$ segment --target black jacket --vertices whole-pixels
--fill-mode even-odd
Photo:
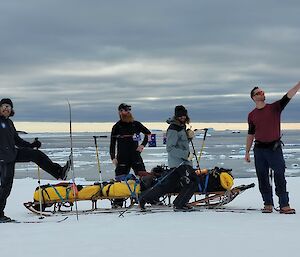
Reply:
[[[28,142],[19,137],[12,121],[8,118],[6,118],[2,116],[0,116],[0,161],[3,161],[7,163],[14,162],[16,158],[17,153],[17,149],[16,146],[19,147],[30,147],[31,144]]]
[[[138,146],[138,141],[136,137],[136,135],[142,133],[145,135],[143,140],[142,145],[146,146],[146,145],[148,141],[148,137],[151,133],[148,129],[139,122],[137,121],[129,122],[131,123],[124,122],[120,120],[113,126],[111,134],[110,151],[111,160],[115,158],[115,153],[116,141],[117,143],[117,151],[118,155],[129,155],[136,154],[136,150]]]

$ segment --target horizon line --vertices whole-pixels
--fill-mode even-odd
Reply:
[[[18,131],[25,131],[31,133],[49,133],[54,132],[58,133],[63,132],[68,132],[70,124],[69,122],[64,122],[56,121],[58,122],[35,121],[23,121],[19,122],[14,122],[15,126]],[[191,125],[193,129],[212,128],[217,131],[230,130],[247,130],[248,126],[247,122],[193,122],[189,125]],[[73,132],[111,132],[112,126],[117,122],[72,122],[72,128]],[[150,130],[166,130],[169,125],[165,122],[148,122],[140,121]],[[290,122],[282,122],[280,127],[284,130],[300,130],[300,123]]]

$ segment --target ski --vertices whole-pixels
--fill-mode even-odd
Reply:
[[[55,220],[17,220],[13,219],[3,222],[0,221],[0,223],[9,223],[26,224],[34,224],[51,223],[60,223],[68,219],[68,217],[64,217],[63,219]]]
[[[233,207],[219,206],[212,207],[202,206],[195,206],[192,210],[188,211],[179,211],[181,210],[174,211],[173,206],[164,205],[154,206],[148,206],[144,209],[140,209],[138,205],[135,205],[130,207],[124,208],[118,208],[114,209],[110,208],[101,208],[93,210],[78,210],[78,215],[92,215],[111,214],[116,214],[120,217],[124,217],[128,215],[139,215],[161,213],[180,213],[182,212],[187,213],[192,212],[190,213],[197,212],[212,212],[233,213],[253,213],[258,212],[256,213],[261,213],[261,209],[259,208],[246,207],[246,208]],[[54,213],[52,212],[47,212],[43,211],[42,214],[44,216],[68,216],[77,215],[75,211],[59,211]],[[39,215],[42,213],[38,211],[33,208],[33,212]],[[273,212],[276,213],[278,212]]]
[[[191,210],[181,210],[183,211],[178,210],[174,211],[173,207],[163,208],[153,208],[153,209],[150,207],[135,213],[137,215],[153,214],[164,213],[186,213],[205,212],[212,212],[231,213],[246,213],[244,214],[255,212],[261,213],[261,209],[255,208],[231,208],[226,207],[206,208],[195,208]]]

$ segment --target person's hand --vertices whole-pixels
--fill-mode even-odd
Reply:
[[[188,139],[191,140],[194,138],[195,134],[193,130],[189,129],[186,130],[188,131],[186,131]]]
[[[113,160],[112,158],[112,162],[116,167],[118,163],[118,161],[115,157]]]
[[[194,159],[194,154],[193,153],[189,153],[189,155],[187,159],[188,161],[192,161],[193,157]]]
[[[38,139],[36,139],[33,141],[34,142],[30,144],[30,147],[33,148],[39,149],[40,148],[42,144],[41,143]]]
[[[144,145],[139,145],[136,150],[136,151],[141,152],[144,150]]]
[[[198,169],[195,171],[196,175],[200,176],[199,175],[207,174],[208,173],[208,169],[204,169],[200,170],[202,169]]]
[[[251,161],[250,157],[250,153],[248,152],[246,152],[245,156],[245,160],[246,162],[250,162]]]

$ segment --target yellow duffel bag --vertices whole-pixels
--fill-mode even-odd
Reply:
[[[98,185],[94,185],[84,186],[80,189],[78,185],[78,194],[77,196],[78,200],[91,200],[98,196],[100,196],[101,192],[101,189],[100,184]]]
[[[68,200],[73,201],[74,199],[73,187],[72,184],[68,183],[60,183],[62,184],[53,185],[49,184],[41,186],[41,193],[38,186],[34,193],[34,201],[38,202],[40,199],[40,195],[42,203],[45,203],[55,201],[63,201]]]
[[[41,198],[43,203],[51,202],[55,202],[74,201],[74,193],[73,188],[74,188],[72,183],[58,183],[60,184],[53,185],[49,184],[41,186],[41,195],[39,192],[39,188],[37,187],[34,193],[34,201],[38,202],[40,198],[40,196],[42,196]],[[77,185],[75,189],[76,195],[76,199],[79,200],[91,200],[98,196],[100,196],[101,192],[101,188],[100,185],[87,185],[83,186],[81,185]]]
[[[103,196],[110,197],[129,197],[133,194],[130,192],[132,192],[136,195],[140,193],[140,184],[136,183],[136,181],[132,180],[128,180],[127,183],[124,181],[111,183],[104,186],[102,190],[102,192]],[[130,191],[129,189],[130,186]]]

